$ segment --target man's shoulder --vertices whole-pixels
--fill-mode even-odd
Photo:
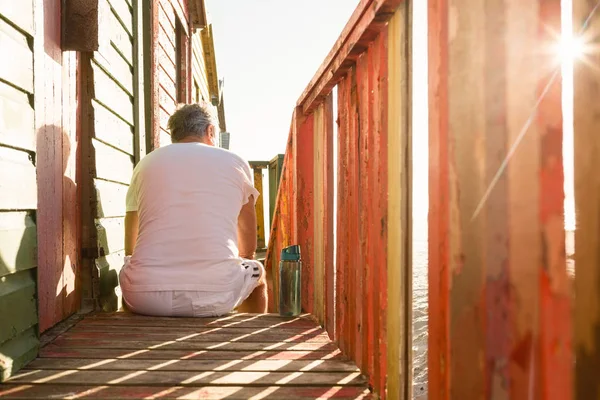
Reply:
[[[210,147],[210,151],[214,152],[224,159],[231,161],[233,163],[237,164],[248,165],[248,162],[236,153],[230,150],[218,147]]]

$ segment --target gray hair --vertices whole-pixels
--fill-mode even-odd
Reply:
[[[205,136],[208,126],[212,125],[218,128],[219,124],[216,110],[212,104],[205,102],[190,104],[180,104],[175,112],[169,118],[167,127],[171,134],[171,139],[174,143],[182,140],[187,137],[192,136],[201,137]]]

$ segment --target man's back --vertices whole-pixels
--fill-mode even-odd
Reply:
[[[139,219],[139,234],[129,266],[122,276],[122,285],[130,290],[139,291],[164,290],[193,290],[214,291],[227,290],[238,284],[240,263],[237,239],[237,222],[242,206],[247,203],[251,195],[256,199],[257,193],[252,185],[250,167],[240,157],[226,150],[198,143],[176,143],[156,150],[143,159],[136,168],[127,197],[127,211],[137,211]]]

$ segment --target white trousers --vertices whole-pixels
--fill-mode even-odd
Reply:
[[[139,314],[153,316],[178,317],[217,317],[230,313],[249,297],[249,296],[265,277],[266,272],[261,262],[254,260],[243,260],[241,272],[244,276],[244,284],[240,289],[226,292],[186,291],[177,290],[173,291],[123,291],[123,298],[128,308],[132,311]],[[126,265],[121,272],[126,268]]]

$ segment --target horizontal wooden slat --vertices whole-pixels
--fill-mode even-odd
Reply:
[[[108,44],[100,49],[100,51],[94,53],[94,62],[106,71],[108,75],[112,77],[117,83],[127,91],[129,95],[133,95],[133,73],[132,68],[122,56],[120,55],[112,44]]]
[[[131,125],[133,125],[133,102],[131,96],[125,91],[108,75],[102,69],[93,64],[95,91],[95,99],[104,105],[124,120]]]
[[[162,65],[158,70],[158,78],[159,84],[171,97],[175,99],[177,98],[176,77],[176,68],[171,68],[167,65]]]
[[[124,218],[104,218],[97,220],[96,227],[98,238],[98,245],[100,249],[100,254],[106,254],[106,255],[122,251],[124,248]]]
[[[165,23],[166,16],[164,11],[162,7],[159,7],[159,16],[160,26],[158,34],[159,42],[164,45],[169,44],[174,50],[176,46],[176,31],[169,23]]]
[[[197,327],[210,326],[216,323],[220,323],[253,322],[257,324],[256,326],[273,327],[271,326],[286,327],[298,324],[298,326],[306,326],[311,328],[315,328],[315,323],[310,314],[302,314],[296,317],[290,318],[283,318],[277,314],[271,313],[265,314],[239,313],[218,317],[205,318],[175,317],[163,317],[145,316],[137,314],[125,312],[116,312],[114,313],[100,313],[94,314],[85,319],[86,322],[97,321],[130,321],[136,323],[140,321],[157,322],[174,322],[172,321],[195,323]]]
[[[164,46],[163,44],[159,44],[156,48],[158,53],[158,57],[159,65],[164,67],[171,71],[176,69],[176,54],[175,49],[169,46]]]
[[[2,20],[0,20],[0,47],[5,55],[10,55],[10,60],[6,60],[0,64],[0,79],[1,79],[29,93],[33,93],[33,54],[29,46],[27,38],[24,35]]]
[[[26,152],[7,148],[0,146],[0,210],[24,210],[37,208],[37,194],[36,171]]]
[[[3,277],[0,287],[0,322],[0,345],[12,339],[16,338],[20,335],[36,325],[38,320],[37,315],[36,294],[36,277],[35,270],[22,271]]]
[[[28,95],[4,83],[0,82],[0,144],[3,144],[31,151],[36,151],[36,137],[34,123],[34,110],[30,104]]]
[[[282,385],[307,386],[331,386],[343,382],[348,386],[365,384],[365,378],[356,372],[347,373],[343,372],[319,373],[306,372],[299,374],[280,372],[255,372],[251,371],[227,372],[215,372],[200,374],[196,372],[174,371],[167,373],[160,371],[144,371],[140,373],[127,374],[120,371],[85,371],[69,370],[73,373],[58,374],[54,370],[34,370],[24,369],[8,381],[15,383],[40,383],[47,379],[51,379],[54,384],[86,384],[117,385],[121,384],[132,385],[152,385],[159,381],[164,385],[198,386],[243,385],[261,386],[278,384]]]
[[[99,34],[102,39],[100,42],[110,42],[127,62],[131,66],[133,66],[133,44],[132,39],[126,30],[118,20],[116,16],[111,12],[108,17],[99,27]],[[102,43],[102,47],[106,46]]]
[[[126,197],[128,186],[123,184],[95,179],[94,181],[94,185],[96,189],[97,207],[97,213],[96,218],[101,218],[124,217],[126,212]]]
[[[332,372],[359,372],[358,368],[349,362],[334,360],[325,360],[319,362],[300,360],[293,361],[283,360],[270,360],[246,361],[240,360],[234,363],[227,360],[213,360],[209,359],[189,360],[179,360],[168,364],[158,360],[107,359],[100,361],[96,359],[75,359],[41,358],[28,365],[29,369],[41,369],[64,370],[73,369],[125,371],[132,370],[191,371],[253,371],[276,372],[288,372],[292,371],[317,372],[323,371]]]
[[[52,344],[44,347],[40,351],[40,357],[79,358],[85,358],[102,359],[109,358],[142,359],[160,360],[183,359],[198,360],[207,359],[207,351],[188,350],[148,349],[144,350],[116,349],[76,348],[71,348],[59,346]],[[285,351],[287,350],[266,352],[246,351],[228,351],[216,349],[210,351],[210,358],[214,360],[236,360],[240,359],[247,360],[328,360],[330,359],[339,360],[343,358],[339,350],[333,351]]]
[[[102,105],[96,102],[92,102],[94,109],[94,129],[96,138],[133,156],[134,146],[133,127],[118,117],[107,109]]]
[[[269,330],[262,332],[258,331],[254,334],[250,334],[237,332],[226,334],[219,331],[190,334],[187,335],[173,332],[168,333],[148,332],[110,332],[110,338],[114,340],[129,340],[142,341],[146,340],[157,341],[174,341],[197,342],[252,342],[275,343],[283,342],[290,343],[316,343],[325,344],[331,342],[328,335],[324,332],[316,335],[307,335],[281,334],[276,330]],[[107,332],[91,332],[71,330],[61,338],[68,339],[103,339],[107,337]]]
[[[284,387],[278,386],[268,387],[216,386],[199,388],[195,387],[167,386],[156,385],[150,386],[118,386],[100,387],[89,385],[64,385],[46,384],[44,385],[6,385],[0,388],[0,393],[4,398],[33,399],[60,398],[67,396],[83,396],[87,399],[137,399],[144,398],[153,399],[158,398],[162,400],[173,399],[196,399],[215,400],[219,399],[236,400],[245,400],[253,398],[267,398],[271,400],[283,399],[288,400],[343,399],[371,399],[367,389],[347,386],[319,387],[310,386],[300,387]]]
[[[92,140],[96,155],[96,176],[101,179],[113,181],[128,184],[130,183],[133,170],[133,160],[131,156],[109,146],[96,140]]]
[[[188,327],[170,326],[158,327],[157,334],[169,334],[178,335],[179,337],[198,334],[218,334],[226,336],[231,335],[235,335],[239,336],[244,335],[260,335],[264,332],[275,332],[278,336],[291,338],[296,336],[309,337],[316,335],[322,335],[326,332],[321,328],[294,327],[278,327],[274,328],[246,327],[240,328],[235,326],[229,327],[212,327],[208,326],[192,328]],[[144,333],[148,333],[148,328],[143,326],[133,326],[93,323],[95,324],[79,324],[71,330],[71,332],[94,333],[129,333],[133,334]]]
[[[3,367],[0,370],[0,381],[6,380],[10,376],[35,358],[37,354],[39,346],[39,341],[37,333],[37,327],[33,327],[23,332],[20,332],[12,339],[0,344],[0,365]]]
[[[115,15],[120,21],[123,26],[127,31],[129,35],[133,36],[133,16],[132,11],[130,7],[125,0],[108,0],[109,3]]]
[[[217,349],[231,351],[279,351],[283,350],[302,351],[314,351],[318,350],[325,351],[333,351],[337,348],[331,343],[289,343],[281,342],[277,343],[267,342],[226,342],[176,341],[154,340],[123,340],[115,341],[111,338],[101,339],[70,339],[61,337],[54,342],[57,346],[62,346],[73,349],[76,348],[95,348],[118,349],[127,349],[136,350],[154,348],[168,350],[210,350]]]
[[[34,27],[34,23],[33,0],[19,0],[19,7],[15,7],[15,0],[0,0],[0,14],[5,18],[9,20],[18,27],[31,35],[33,34]]]
[[[159,94],[158,92],[160,106],[164,111],[168,115],[172,115],[176,109],[177,104],[172,95],[165,90],[162,86],[159,86]],[[166,124],[162,127],[166,128]]]
[[[161,0],[158,2],[160,5],[159,17],[160,15],[159,23],[165,27],[165,29],[169,29],[174,31],[176,26],[176,16],[173,4],[172,5],[171,0]]]
[[[37,264],[37,236],[36,225],[30,214],[26,212],[0,212],[0,277],[24,270],[35,268]]]

